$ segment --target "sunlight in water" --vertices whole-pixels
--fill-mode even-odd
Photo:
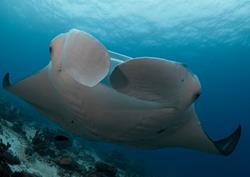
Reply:
[[[129,0],[125,1],[121,0],[107,0],[103,1],[95,0],[46,0],[42,1],[34,0],[26,0],[17,2],[13,0],[8,0],[9,8],[15,8],[20,17],[26,19],[33,18],[41,24],[52,24],[64,25],[67,30],[74,27],[90,32],[102,39],[108,38],[112,40],[127,37],[140,36],[144,38],[143,45],[149,45],[156,46],[163,41],[170,41],[175,42],[167,45],[181,45],[186,46],[197,41],[202,42],[199,46],[208,45],[216,45],[219,43],[227,44],[229,46],[236,42],[241,45],[248,46],[249,35],[247,33],[249,32],[250,10],[250,2],[247,0],[240,1],[236,0],[211,0],[201,1],[192,0],[188,1],[176,0],[172,1],[158,0],[138,0],[140,1]],[[156,34],[162,33],[161,39],[155,39]],[[241,35],[245,35],[244,39]]]

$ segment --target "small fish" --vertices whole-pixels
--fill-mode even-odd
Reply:
[[[57,141],[69,141],[69,138],[65,136],[61,135],[58,135],[54,137],[54,140]]]

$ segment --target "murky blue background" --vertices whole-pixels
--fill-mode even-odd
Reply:
[[[49,61],[48,45],[51,39],[58,34],[67,31],[71,28],[78,28],[92,34],[102,42],[108,49],[134,57],[139,56],[155,56],[180,61],[187,64],[201,79],[203,93],[197,103],[197,110],[203,126],[210,136],[215,139],[223,137],[231,133],[240,122],[243,128],[242,137],[236,150],[231,156],[227,157],[216,156],[179,148],[174,149],[168,148],[155,151],[144,151],[122,148],[121,149],[128,157],[133,156],[143,161],[149,175],[156,177],[182,177],[186,176],[201,177],[225,176],[229,177],[250,176],[250,38],[250,0],[138,0],[35,0],[0,0],[0,78],[7,71],[11,73],[13,80],[21,79],[44,67]],[[111,148],[103,144],[103,148]]]

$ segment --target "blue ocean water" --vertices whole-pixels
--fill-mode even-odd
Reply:
[[[231,133],[239,123],[243,129],[241,140],[234,153],[228,157],[212,155],[181,148],[169,148],[153,151],[143,151],[118,147],[129,157],[135,157],[143,161],[149,176],[160,177],[174,176],[179,177],[186,176],[199,177],[228,176],[226,177],[246,176],[250,175],[249,163],[250,159],[250,77],[250,0],[206,0],[202,1],[190,0],[186,1],[178,0],[140,0],[136,1],[130,0],[107,0],[103,1],[93,0],[0,0],[0,77],[6,72],[11,72],[14,81],[21,79],[37,71],[46,65],[50,59],[48,47],[51,39],[58,34],[67,31],[72,28],[77,28],[90,33],[98,39],[109,49],[132,57],[141,56],[152,56],[175,60],[185,63],[199,76],[202,86],[202,95],[197,102],[197,111],[204,128],[212,138],[218,139]],[[102,149],[109,149],[111,145],[103,145]]]

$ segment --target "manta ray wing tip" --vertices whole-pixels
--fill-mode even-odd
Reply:
[[[241,134],[241,129],[242,131],[241,125],[238,125],[237,129],[230,135],[227,137],[223,139],[216,141],[214,141],[214,143],[219,152],[223,155],[226,156],[230,155],[235,149],[239,141]]]
[[[10,82],[10,78],[9,80],[10,76],[10,74],[8,71],[4,76],[2,82],[2,86],[4,89],[9,87],[11,85]]]

